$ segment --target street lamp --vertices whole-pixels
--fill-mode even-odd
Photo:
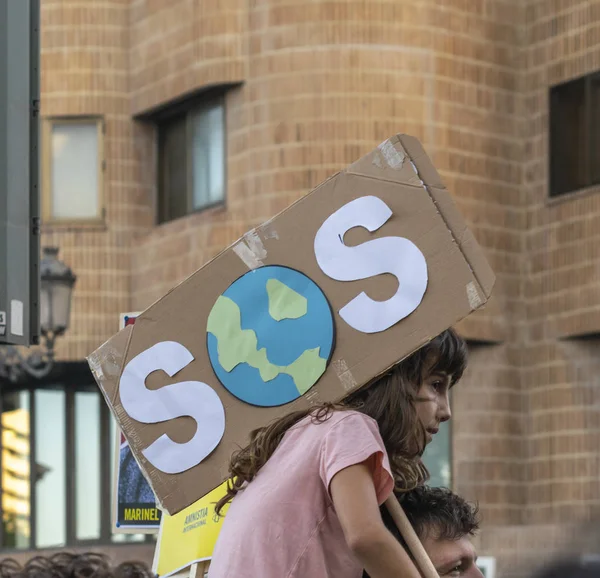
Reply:
[[[39,379],[49,374],[54,365],[54,346],[56,337],[62,335],[69,327],[72,291],[76,278],[71,269],[57,258],[59,248],[46,246],[43,250],[43,256],[40,263],[40,327],[43,340],[43,346],[25,356],[20,349],[14,346],[0,347],[0,379],[7,379],[12,382],[16,382],[26,375]]]

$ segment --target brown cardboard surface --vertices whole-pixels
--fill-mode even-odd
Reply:
[[[250,233],[215,258],[139,316],[134,326],[127,327],[90,356],[89,361],[97,381],[146,476],[149,480],[163,508],[170,514],[175,514],[217,486],[226,478],[228,461],[233,451],[247,442],[249,432],[289,412],[315,403],[342,399],[351,391],[369,382],[434,337],[486,303],[494,283],[494,275],[476,242],[457,211],[437,172],[417,140],[404,134],[386,141],[371,153],[328,180],[273,219]],[[219,295],[249,270],[249,265],[284,265],[302,272],[315,282],[325,294],[334,313],[336,332],[335,348],[325,373],[307,393],[293,402],[279,407],[255,407],[238,400],[223,387],[212,370],[206,347],[206,328],[208,315]],[[411,314],[387,330],[379,333],[366,334],[353,329],[339,316],[338,311],[361,292],[376,300],[390,299],[398,285],[393,275],[381,275],[358,281],[339,282],[325,275],[318,266],[314,253],[314,241],[317,231],[329,216],[351,200],[368,195],[376,196],[387,204],[394,214],[381,228],[372,233],[360,228],[350,229],[343,239],[344,245],[351,246],[384,236],[404,237],[412,241],[426,257],[429,278],[427,290],[419,307]],[[225,407],[226,432],[216,449],[200,464],[179,474],[166,474],[153,467],[141,452],[164,433],[180,444],[186,442],[195,432],[195,421],[187,416],[156,424],[144,424],[131,419],[122,407],[119,394],[119,378],[125,365],[136,356],[160,341],[174,341],[182,344],[193,354],[194,360],[172,378],[161,372],[153,372],[145,382],[150,390],[186,380],[202,381],[212,387]]]

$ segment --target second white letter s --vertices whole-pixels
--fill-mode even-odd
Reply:
[[[346,246],[343,241],[346,232],[355,227],[363,227],[372,232],[384,225],[392,215],[390,208],[376,196],[364,196],[349,202],[327,218],[316,234],[314,244],[315,257],[320,268],[330,278],[340,281],[355,281],[386,273],[394,275],[400,284],[396,293],[387,301],[375,301],[362,292],[339,310],[339,314],[351,327],[364,333],[372,333],[384,331],[412,313],[420,304],[427,287],[428,277],[426,260],[419,248],[408,239],[400,237],[384,237],[371,240],[356,246]]]

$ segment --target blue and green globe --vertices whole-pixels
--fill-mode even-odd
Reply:
[[[316,283],[299,271],[284,266],[265,266],[248,272],[231,284],[215,303],[208,317],[207,330],[208,353],[213,370],[224,387],[238,399],[255,406],[272,407],[290,403],[307,392],[324,373],[334,348],[335,330],[333,315],[327,299]]]

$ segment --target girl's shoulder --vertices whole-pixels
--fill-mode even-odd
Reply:
[[[365,414],[355,410],[339,410],[337,409],[332,411],[324,417],[319,417],[314,414],[310,414],[298,422],[295,427],[302,428],[300,427],[314,428],[319,427],[323,429],[328,429],[333,428],[341,424],[349,426],[353,424],[364,423],[372,427],[378,428],[377,421]]]
[[[384,444],[376,420],[358,411],[352,410],[339,410],[335,409],[326,415],[319,415],[311,414],[305,417],[286,432],[284,439],[291,443],[293,447],[311,448],[324,447],[337,448],[336,452],[342,447],[352,447],[353,451],[362,446],[367,445],[383,448]]]
[[[335,424],[347,420],[354,422],[363,422],[371,424],[377,425],[377,421],[365,414],[355,410],[347,409],[349,410],[336,410],[332,412],[331,417],[332,423]]]

